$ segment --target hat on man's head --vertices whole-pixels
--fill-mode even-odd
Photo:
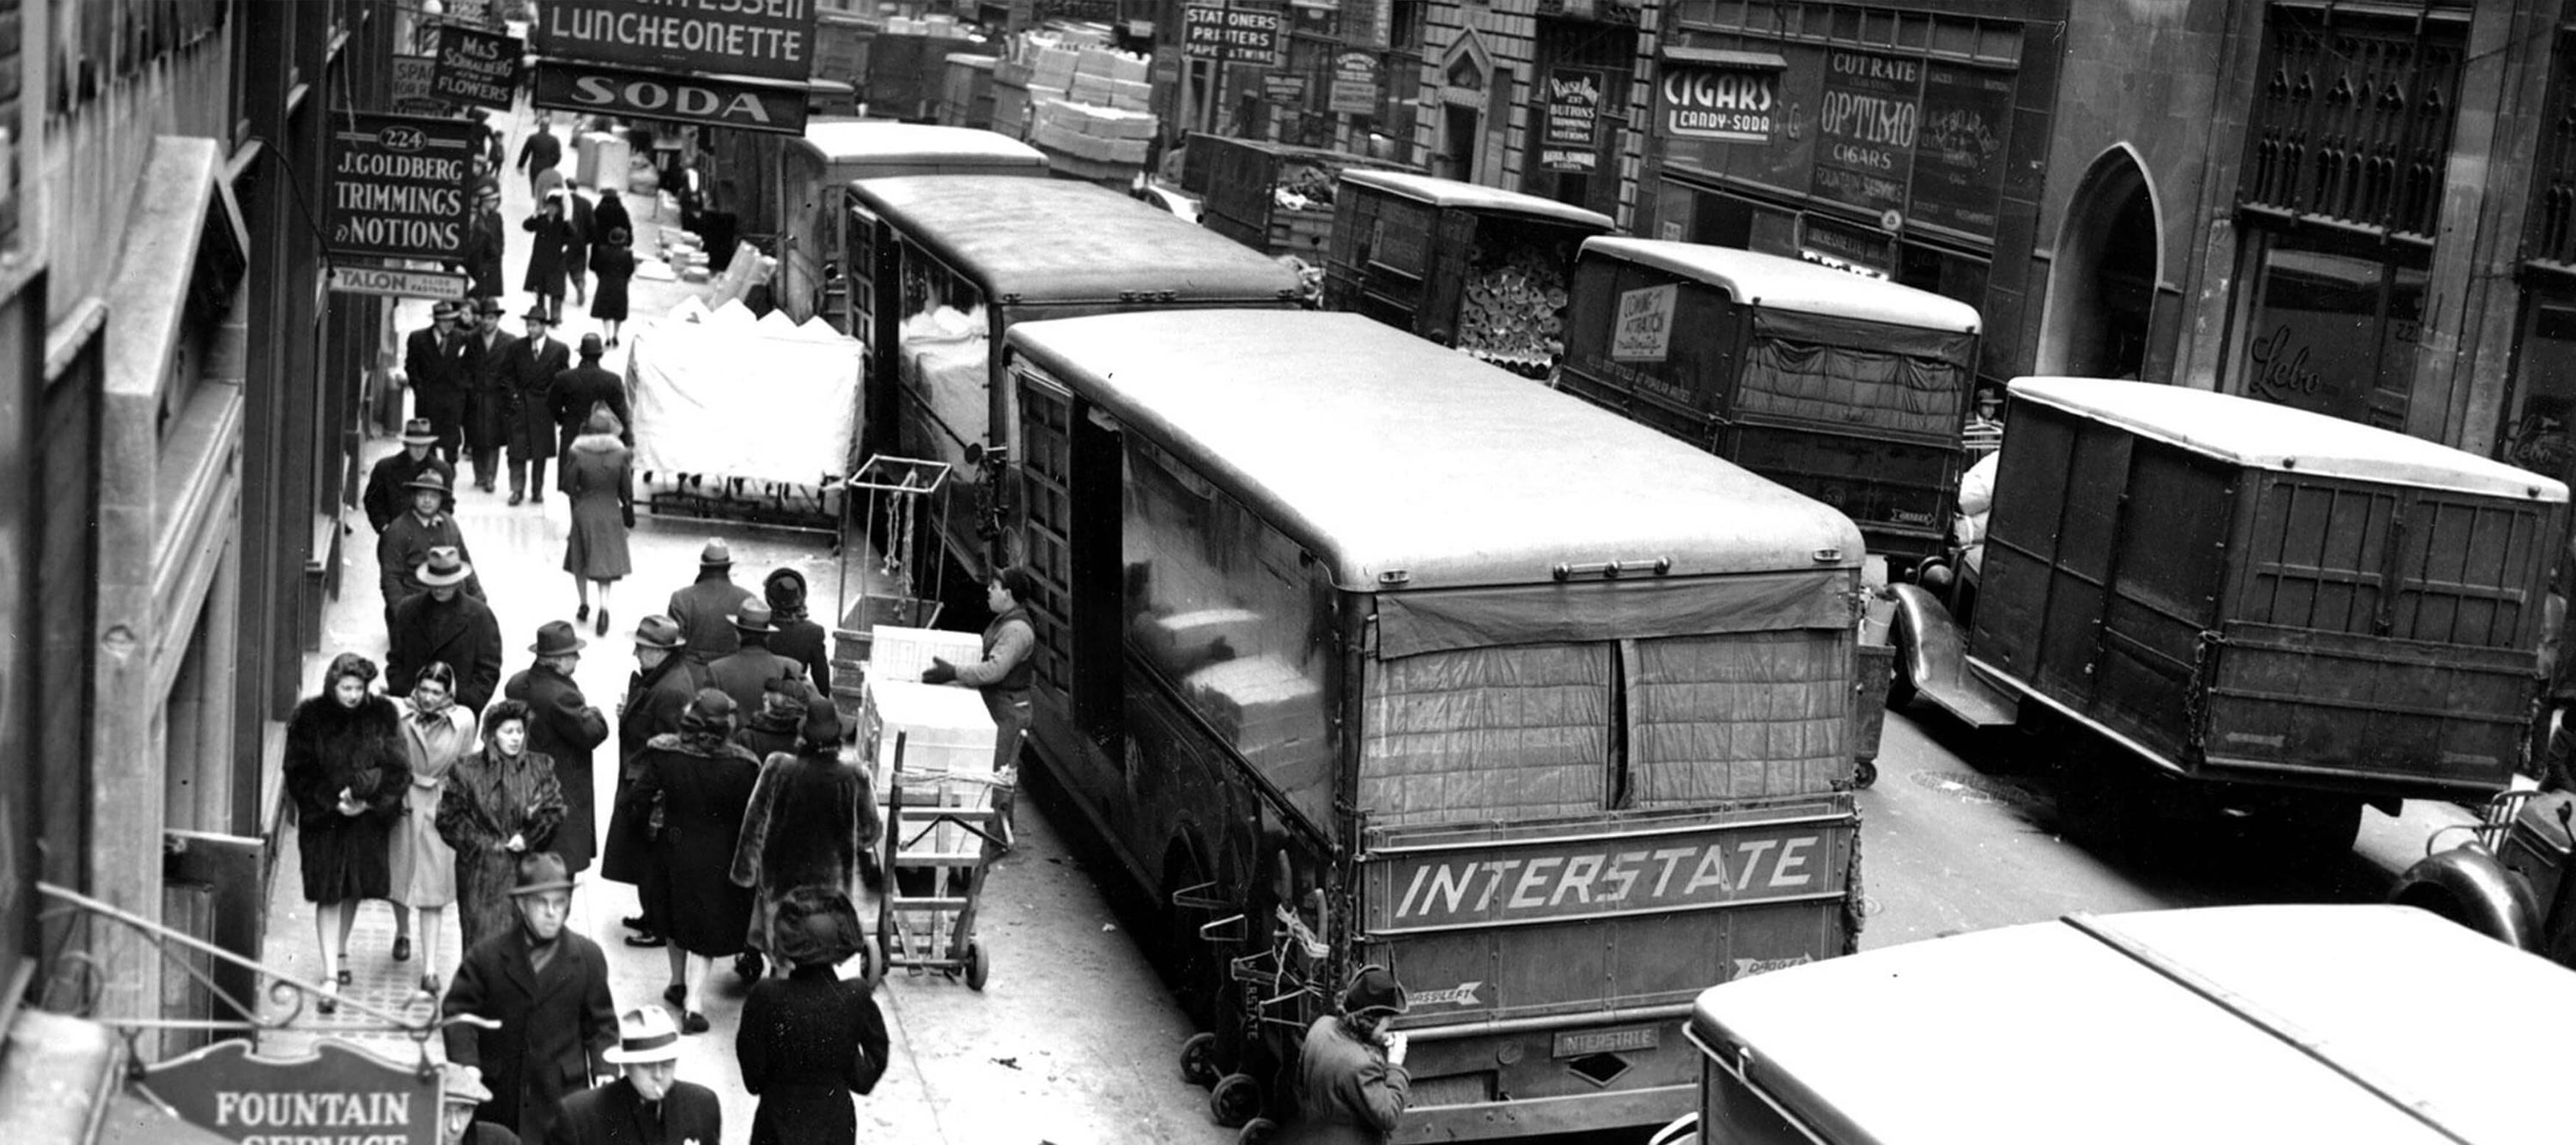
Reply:
[[[702,549],[700,563],[702,567],[719,566],[729,566],[733,563],[728,544],[720,539],[710,539]]]
[[[604,353],[604,342],[598,333],[588,333],[583,336],[578,349],[579,356],[586,359],[600,358]]]
[[[728,694],[714,688],[701,688],[695,694],[684,711],[682,719],[683,730],[730,730],[734,719],[736,706]]]
[[[482,1083],[475,1068],[450,1062],[442,1065],[443,1089],[443,1103],[450,1104],[479,1105],[492,1100],[494,1096],[490,1089]]]
[[[842,737],[842,725],[835,705],[827,700],[818,699],[808,703],[805,719],[800,728],[799,737],[800,746],[808,750],[827,750],[836,749]]]
[[[406,483],[407,488],[418,490],[430,490],[442,493],[448,492],[448,482],[445,476],[437,470],[422,470]],[[427,424],[425,419],[414,419],[415,423],[423,425]],[[407,425],[406,433],[407,437],[410,429]],[[433,442],[436,436],[432,435]]]
[[[522,317],[524,322],[551,324],[554,320],[546,312],[542,306],[532,306]]]
[[[405,421],[400,439],[404,445],[434,445],[440,439],[428,418],[412,418]]]
[[[416,575],[421,584],[429,588],[446,587],[461,584],[472,576],[471,566],[462,559],[459,549],[454,546],[434,546],[429,549]]]
[[[777,631],[772,624],[773,613],[768,604],[757,599],[746,599],[741,605],[739,611],[730,618],[735,628],[741,632],[756,633],[771,633]]]
[[[686,645],[681,630],[673,619],[660,615],[649,615],[642,619],[633,635],[633,641],[637,647],[667,650],[676,649]]]
[[[454,318],[461,311],[462,307],[460,303],[454,300],[441,299],[433,303],[432,316],[434,320]]]
[[[550,851],[539,851],[520,855],[516,866],[514,884],[508,895],[515,897],[560,890],[569,892],[575,888],[567,864],[560,855]]]
[[[681,1034],[667,1010],[658,1004],[629,1010],[619,1016],[619,1044],[601,1051],[601,1058],[612,1065],[637,1064],[677,1060],[681,1052]]]
[[[570,622],[555,620],[543,624],[538,631],[536,642],[528,650],[539,658],[565,655],[575,652],[586,646],[586,641],[579,638]]]
[[[1356,1016],[1372,1013],[1402,1014],[1409,1006],[1406,992],[1390,971],[1381,966],[1372,964],[1363,967],[1355,974],[1342,997],[1342,1009],[1345,1014]]]
[[[478,300],[475,308],[478,313],[485,314],[503,314],[504,309],[498,297],[487,295]]]
[[[764,578],[764,596],[774,612],[786,612],[803,608],[807,598],[807,584],[802,574],[793,568],[778,568]]]

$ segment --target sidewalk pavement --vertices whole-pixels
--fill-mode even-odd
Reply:
[[[894,1064],[874,1095],[860,1100],[861,1138],[910,1142],[1221,1142],[1233,1137],[1207,1119],[1204,1094],[1180,1079],[1174,1054],[1191,1029],[1042,812],[1021,801],[1022,845],[991,874],[978,935],[994,966],[986,993],[940,976],[895,975],[877,994],[893,1036]],[[722,535],[735,552],[736,582],[754,593],[771,568],[797,567],[811,585],[813,617],[828,624],[842,613],[841,565],[820,535],[739,525],[671,521],[644,514],[630,540],[636,573],[615,587],[608,636],[579,627],[589,644],[575,677],[589,703],[613,714],[635,664],[630,640],[635,624],[695,578],[700,545]],[[542,622],[574,619],[575,588],[561,568],[570,512],[563,496],[515,508],[468,485],[458,496],[457,517],[504,634],[506,676],[529,667],[527,648]],[[415,949],[410,962],[391,961],[394,920],[389,903],[363,903],[348,949],[354,981],[334,1017],[306,1011],[260,1039],[262,1053],[294,1057],[325,1036],[352,1041],[399,1060],[445,1057],[438,1038],[416,1048],[356,1005],[425,1016],[435,1003],[418,989],[424,972],[451,979],[461,955],[454,907],[448,909],[438,950]],[[330,657],[354,650],[380,662],[386,649],[373,540],[362,515],[349,511],[339,599],[325,606],[321,651],[306,657],[303,694],[314,695]],[[618,1008],[658,1004],[669,974],[664,950],[626,948],[619,920],[638,910],[634,888],[596,878],[596,866],[580,880],[569,925],[607,951]],[[714,1029],[686,1040],[678,1076],[716,1089],[723,1101],[726,1143],[748,1140],[754,1101],[742,1087],[732,1050],[745,987],[726,970],[700,1005]],[[316,982],[322,971],[313,905],[304,901],[294,828],[281,825],[262,962]],[[704,286],[637,279],[628,330],[638,330]],[[594,753],[596,819],[604,830],[618,769],[615,736]],[[640,254],[677,213],[630,196]],[[528,214],[526,179],[503,172],[505,220]],[[568,298],[561,337],[573,344],[598,324]],[[510,285],[522,281],[527,246],[513,221],[506,267]],[[533,121],[524,108],[495,122],[510,130],[511,155]],[[426,302],[404,302],[397,326],[407,332],[428,322]],[[296,1001],[263,995],[263,1016],[281,1018]],[[530,297],[516,290],[503,298],[514,328]],[[399,447],[383,438],[366,444],[364,467]],[[623,347],[602,364],[622,373]]]

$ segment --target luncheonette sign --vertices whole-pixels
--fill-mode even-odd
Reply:
[[[1667,359],[1678,294],[1678,285],[1667,285],[1635,289],[1619,293],[1610,351],[1611,360],[1627,362],[1661,362]]]
[[[329,194],[324,205],[327,248],[334,255],[453,261],[460,258],[468,228],[466,193],[472,149],[472,126],[468,121],[365,112],[334,112],[329,118]]]
[[[439,1145],[440,1090],[436,1075],[391,1062],[341,1042],[322,1041],[311,1056],[289,1059],[254,1056],[247,1041],[232,1040],[147,1068],[140,1084],[185,1120],[243,1145]]]
[[[1392,850],[1368,867],[1366,919],[1369,931],[1380,934],[1722,907],[1838,896],[1846,889],[1851,828],[1847,821],[1796,821],[1698,827],[1628,835],[1589,834],[1575,838],[1495,841],[1489,845]]]
[[[617,64],[691,76],[746,76],[803,82],[811,74],[817,21],[816,0],[548,0],[539,7],[531,35],[539,52],[547,57]]]

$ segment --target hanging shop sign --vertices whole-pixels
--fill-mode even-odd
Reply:
[[[434,95],[464,105],[508,109],[514,105],[519,64],[524,53],[521,40],[509,36],[451,24],[440,28],[433,85]]]
[[[806,88],[752,84],[726,80],[682,77],[564,61],[540,61],[534,73],[532,102],[535,106],[577,112],[675,121],[796,135],[804,133],[808,107]]]
[[[1263,90],[1265,98],[1274,104],[1301,107],[1305,104],[1309,81],[1306,76],[1270,74],[1263,77]]]
[[[470,175],[474,125],[465,120],[364,112],[336,112],[330,117],[329,174],[324,223],[332,255],[449,261],[461,258],[468,227],[466,192]]]
[[[312,1055],[289,1059],[254,1056],[246,1040],[228,1040],[173,1060],[146,1067],[139,1084],[184,1120],[238,1143],[325,1142],[371,1145],[439,1145],[441,1086],[437,1074],[387,1061],[341,1041],[318,1042]]]
[[[1766,144],[1774,138],[1778,118],[1785,110],[1779,96],[1780,69],[1784,63],[1779,57],[1729,52],[1694,53],[1689,58],[1670,50],[1660,62],[1655,92],[1655,117],[1658,133],[1668,138]]]
[[[1378,61],[1374,54],[1362,51],[1345,51],[1336,56],[1328,92],[1328,110],[1337,113],[1371,115],[1377,111],[1379,102]]]
[[[1599,113],[1608,79],[1605,73],[1591,68],[1551,68],[1547,74],[1540,165],[1547,170],[1590,173],[1597,166]]]
[[[811,75],[818,5],[810,0],[548,0],[538,8],[531,35],[541,56],[619,65],[691,76],[722,75],[801,81]]]
[[[1906,208],[1922,114],[1921,88],[1925,60],[1829,48],[1817,121],[1817,141],[1811,194],[1877,213]]]
[[[332,292],[403,298],[455,299],[465,297],[468,280],[463,274],[376,266],[336,265],[329,269],[327,287]]]
[[[438,115],[445,110],[444,103],[433,94],[433,81],[436,64],[435,54],[394,54],[392,58],[391,110],[401,114],[422,115]]]
[[[1189,57],[1230,63],[1272,67],[1278,66],[1287,21],[1275,6],[1238,3],[1222,4],[1190,4],[1185,7],[1183,44]]]

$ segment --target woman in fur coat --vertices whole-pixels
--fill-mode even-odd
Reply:
[[[352,982],[346,949],[360,900],[387,898],[391,892],[389,837],[409,787],[408,753],[394,702],[370,690],[379,670],[372,660],[345,652],[332,660],[324,675],[321,694],[301,701],[290,719],[282,762],[285,786],[296,807],[301,870],[306,900],[316,904],[315,922],[327,993],[319,1005],[325,1014],[335,1010],[338,988]]]
[[[481,940],[517,925],[510,897],[520,856],[548,849],[568,807],[551,758],[527,749],[530,708],[525,701],[505,699],[492,704],[482,718],[482,749],[461,759],[452,770],[436,814],[436,829],[454,851],[456,895],[464,950],[471,951]]]
[[[818,886],[857,896],[862,871],[872,869],[872,849],[881,835],[868,774],[839,760],[840,725],[834,705],[817,698],[807,708],[795,751],[767,755],[747,808],[732,864],[733,882],[756,890],[748,943],[785,969],[773,931],[779,902],[794,889]]]

